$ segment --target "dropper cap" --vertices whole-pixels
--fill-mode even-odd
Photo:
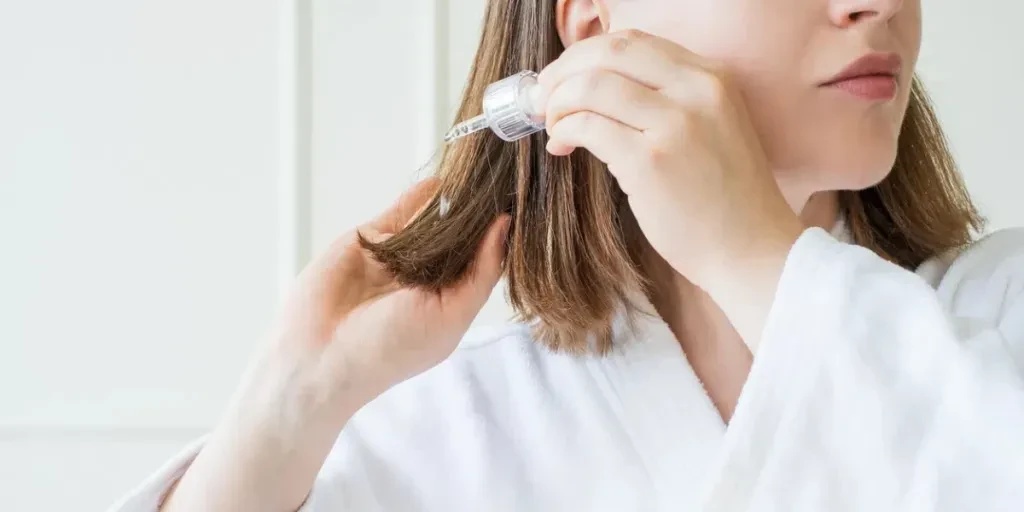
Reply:
[[[534,104],[535,89],[538,85],[537,74],[532,71],[524,71],[489,85],[485,90],[483,101],[483,114],[455,126],[445,137],[446,143],[489,127],[497,136],[506,141],[512,142],[543,130],[545,126],[543,113],[538,111]]]

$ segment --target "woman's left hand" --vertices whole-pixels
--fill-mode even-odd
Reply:
[[[651,245],[675,270],[706,291],[716,301],[748,344],[756,344],[772,302],[785,259],[805,227],[781,193],[742,101],[721,69],[705,59],[668,40],[635,30],[592,37],[572,45],[540,74],[549,140],[548,152],[564,156],[581,146],[605,163],[629,199],[630,207]]]

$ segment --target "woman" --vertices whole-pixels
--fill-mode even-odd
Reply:
[[[524,68],[540,69],[547,132],[512,145],[486,134],[458,143],[445,154],[437,178],[420,183],[376,220],[341,238],[300,276],[269,343],[218,428],[128,496],[117,510],[881,510],[1010,510],[1024,500],[1024,232],[1006,230],[969,245],[980,222],[961,185],[925,97],[913,80],[921,30],[920,0],[490,0],[485,30],[460,116],[474,115],[485,85]],[[521,320],[507,325],[464,332],[503,274]]]

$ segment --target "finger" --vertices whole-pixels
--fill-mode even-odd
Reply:
[[[387,285],[394,284],[394,278],[381,263],[360,249],[359,254],[363,258],[362,275],[368,286],[375,287],[384,287]],[[379,244],[383,243],[395,235],[392,233],[383,233],[370,228],[364,228],[360,233],[363,239],[373,244]]]
[[[618,182],[621,189],[628,194],[633,190],[636,179],[635,175],[638,168],[638,157],[646,144],[643,133],[614,120],[592,112],[586,111],[566,116],[548,131],[551,137],[548,148],[554,154],[558,151],[568,148],[568,152],[577,147],[585,148],[597,158],[606,164]]]
[[[629,155],[639,147],[644,133],[618,121],[590,111],[582,111],[565,116],[549,129],[549,151],[559,147],[568,148],[582,147],[588,150],[601,161],[609,165],[625,164],[630,160]]]
[[[331,282],[349,273],[354,269],[358,269],[361,278],[365,281],[371,269],[361,262],[365,257],[359,241],[360,237],[371,243],[376,244],[384,242],[422,211],[436,192],[439,185],[439,178],[429,177],[418,182],[408,189],[390,206],[375,218],[354,230],[335,239],[322,254],[315,258],[304,268],[302,273],[316,275],[322,281]]]
[[[572,75],[595,68],[616,72],[656,90],[675,85],[689,74],[712,68],[712,63],[671,41],[636,30],[611,33],[585,39],[572,45],[557,59],[540,72],[537,80],[548,91],[553,91],[557,85]]]
[[[449,289],[441,291],[442,309],[459,317],[452,320],[463,322],[468,325],[484,305],[501,276],[505,249],[505,241],[511,218],[507,215],[502,215],[492,223],[477,249],[477,252],[466,277]]]
[[[423,210],[437,191],[440,181],[437,177],[430,177],[418,182],[402,194],[390,207],[364,226],[382,233],[396,233]]]
[[[564,80],[551,92],[546,104],[546,122],[549,129],[565,117],[578,112],[589,111],[617,121],[636,130],[642,131],[656,127],[665,117],[665,112],[676,107],[670,99],[654,90],[613,71],[597,70],[590,70],[573,75]]]

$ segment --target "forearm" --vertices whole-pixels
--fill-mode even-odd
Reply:
[[[268,357],[268,362],[260,364],[240,390],[227,413],[202,450],[165,501],[161,510],[165,512],[219,510],[237,510],[279,512],[296,510],[302,505],[313,486],[316,476],[342,428],[354,412],[366,402],[365,394],[351,387],[330,391],[310,376],[304,365],[279,363]]]

